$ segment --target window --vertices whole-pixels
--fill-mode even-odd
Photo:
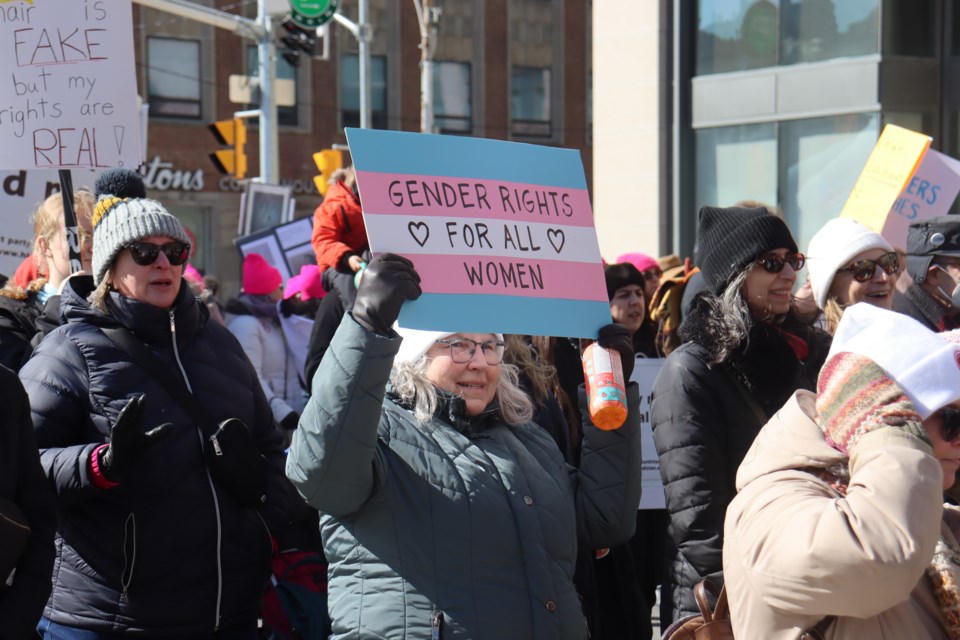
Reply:
[[[472,130],[471,64],[459,62],[435,62],[433,73],[433,91],[434,125],[437,132],[446,133],[471,134]]]
[[[885,0],[883,4],[883,54],[902,56],[933,57],[936,52],[937,13],[935,0],[912,0],[908,3]]]
[[[200,41],[167,38],[149,37],[147,43],[148,77],[150,116],[197,119],[202,117],[200,69]]]
[[[781,44],[781,64],[812,62],[841,57],[871,54],[878,52],[879,10],[879,0],[845,0],[839,3],[828,0],[783,0],[781,8],[782,39]]]
[[[359,58],[357,54],[346,53],[341,56],[340,68],[341,98],[341,114],[343,127],[360,127],[360,119]],[[387,93],[386,56],[370,56],[370,76],[371,94],[370,98],[371,118],[371,127],[377,129],[387,129]]]
[[[731,126],[697,130],[695,135],[696,155],[696,192],[694,205],[697,210],[704,205],[730,206],[741,200],[754,200],[773,205],[777,205],[777,158],[776,127],[772,122],[752,125]]]
[[[701,75],[775,66],[777,62],[778,23],[778,4],[769,0],[699,0],[697,17],[696,74]]]
[[[551,94],[550,69],[518,66],[513,66],[511,72],[511,134],[515,136],[547,138],[552,137],[551,108],[550,98]]]
[[[297,68],[293,66],[283,57],[277,56],[274,73],[276,80],[293,81],[293,96],[294,106],[277,106],[278,124],[285,126],[297,126],[299,122],[297,103],[299,103],[299,88],[297,80]],[[257,77],[259,64],[258,50],[256,46],[247,46],[247,72],[250,77]],[[258,108],[260,104],[251,105],[252,108]],[[258,97],[259,90],[253,94]],[[279,89],[275,95],[279,97]]]

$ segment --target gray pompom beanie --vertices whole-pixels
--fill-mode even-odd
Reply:
[[[190,241],[180,221],[166,210],[158,201],[144,198],[118,198],[110,194],[103,194],[95,206],[92,218],[93,228],[93,253],[92,266],[95,285],[99,285],[116,256],[126,245],[151,236],[161,236],[180,241],[189,245]]]

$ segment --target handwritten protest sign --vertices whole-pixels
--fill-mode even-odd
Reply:
[[[960,161],[931,149],[924,155],[919,167],[910,179],[889,211],[881,233],[894,247],[905,249],[908,227],[912,223],[947,214],[952,204],[960,191]]]
[[[422,329],[481,331],[596,338],[598,328],[611,321],[599,249],[582,166],[578,151],[475,138],[354,129],[347,129],[370,245],[376,253],[391,252],[410,257],[422,279],[423,297],[404,306],[399,322],[404,326]]]
[[[652,435],[652,424],[650,418],[650,403],[653,386],[664,360],[657,358],[637,358],[631,380],[638,383],[641,401],[639,410],[640,418],[642,460],[641,465],[641,475],[642,491],[639,509],[665,509],[665,495],[660,472],[659,459]]]
[[[893,125],[887,125],[883,130],[839,217],[849,217],[878,232],[882,231],[888,214],[921,161],[931,142],[930,137]]]
[[[141,158],[132,26],[131,0],[33,0],[0,3],[0,85],[4,98],[0,107],[0,169],[64,169],[138,165]]]

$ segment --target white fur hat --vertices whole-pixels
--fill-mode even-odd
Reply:
[[[394,360],[395,363],[404,362],[415,362],[431,348],[436,341],[447,337],[458,332],[419,330],[404,328],[395,323],[394,328],[402,338],[401,346]],[[503,340],[503,334],[494,334],[498,340]]]
[[[945,339],[906,315],[876,307],[867,303],[857,303],[846,309],[837,328],[827,360],[839,353],[847,352],[861,355],[873,361],[904,390],[922,419],[926,419],[937,410],[960,399],[960,345]]]
[[[811,239],[806,254],[809,277],[816,303],[821,310],[826,302],[829,291],[838,269],[842,268],[859,254],[872,249],[882,249],[889,252],[894,250],[888,241],[879,234],[850,218],[837,218],[829,220]]]

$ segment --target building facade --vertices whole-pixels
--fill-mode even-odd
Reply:
[[[433,0],[440,13],[435,53],[434,96],[435,130],[440,133],[502,139],[580,149],[589,180],[592,167],[589,81],[591,52],[590,3],[573,0]],[[230,295],[239,289],[240,257],[234,245],[244,184],[217,172],[207,155],[220,147],[206,126],[254,105],[230,102],[229,76],[253,76],[258,66],[256,43],[229,32],[135,4],[134,21],[139,93],[149,105],[145,178],[150,196],[162,200],[197,237],[198,251],[192,262],[203,272],[217,275]],[[316,57],[302,56],[296,67],[278,53],[275,76],[292,86],[296,104],[279,107],[279,183],[292,187],[296,218],[310,215],[321,200],[312,181],[317,172],[312,153],[347,142],[342,129],[360,124],[357,40],[344,28],[331,22],[327,47],[320,41]],[[421,119],[419,25],[413,2],[369,0],[372,127],[419,132]],[[200,0],[202,4],[250,18],[256,17],[256,0]],[[249,177],[258,175],[257,125],[250,119],[248,130]],[[342,0],[338,11],[355,23],[358,18],[357,0]]]

